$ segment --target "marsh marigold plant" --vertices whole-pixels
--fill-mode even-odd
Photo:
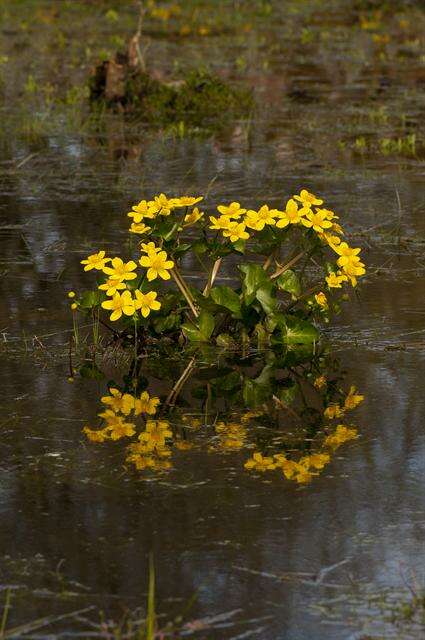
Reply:
[[[130,237],[136,239],[126,256],[108,256],[103,248],[81,261],[83,268],[96,276],[95,288],[73,298],[72,308],[105,315],[104,324],[121,322],[126,334],[133,331],[146,340],[158,340],[165,335],[177,341],[206,342],[227,346],[242,342],[266,345],[284,343],[308,343],[318,339],[316,324],[338,310],[347,287],[355,287],[365,271],[359,248],[348,245],[338,215],[326,206],[321,198],[304,189],[275,208],[264,203],[255,209],[236,201],[219,204],[214,210],[204,211],[201,196],[169,197],[163,194],[135,203],[128,212]],[[224,274],[227,284],[219,283]]]

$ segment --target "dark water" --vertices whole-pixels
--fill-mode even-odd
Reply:
[[[164,137],[153,131],[136,131],[111,117],[101,132],[79,131],[66,123],[31,139],[12,128],[3,136],[0,193],[1,286],[0,331],[2,401],[0,445],[0,599],[9,585],[14,589],[9,626],[94,605],[117,619],[124,607],[134,609],[145,602],[150,551],[155,559],[158,610],[168,619],[181,612],[196,591],[197,597],[186,619],[228,614],[194,635],[200,638],[249,638],[296,640],[356,638],[420,638],[424,632],[415,615],[413,621],[394,613],[394,603],[411,602],[411,589],[419,592],[425,585],[424,426],[425,332],[424,315],[425,172],[420,154],[385,156],[375,150],[359,156],[338,144],[347,135],[401,136],[398,119],[404,114],[420,140],[420,122],[425,110],[422,39],[408,62],[394,53],[402,44],[392,21],[387,63],[381,61],[365,30],[354,31],[340,12],[308,14],[315,3],[306,3],[306,16],[314,15],[312,33],[331,32],[331,43],[305,50],[298,43],[283,44],[284,20],[273,26],[263,17],[258,31],[233,45],[219,37],[201,40],[196,49],[201,60],[216,57],[217,68],[228,71],[236,54],[244,53],[251,63],[241,77],[255,86],[260,109],[248,130],[239,122],[226,137],[208,139]],[[108,378],[96,383],[79,377],[69,384],[68,345],[71,323],[66,291],[84,289],[86,280],[78,261],[99,247],[118,252],[126,238],[125,212],[132,201],[161,192],[172,194],[209,192],[207,205],[237,198],[252,206],[266,200],[274,204],[304,187],[324,195],[363,250],[369,273],[358,294],[325,332],[345,374],[345,385],[355,384],[366,400],[352,416],[360,436],[337,450],[325,470],[309,484],[299,485],[276,474],[251,474],[244,469],[247,451],[209,451],[209,440],[190,451],[175,451],[172,471],[158,476],[124,470],[122,448],[89,444],[80,430],[95,417]],[[153,42],[150,56],[167,69],[178,45],[160,37]],[[85,624],[74,619],[50,633],[43,628],[21,637],[60,637],[59,629],[89,637]],[[9,80],[1,112],[10,123],[18,98]],[[369,115],[384,107],[391,121],[378,125]],[[193,55],[193,42],[182,45],[181,60]],[[409,16],[412,41],[418,14]],[[14,36],[9,35],[6,48],[10,54]],[[115,375],[113,363],[108,362],[108,377]],[[195,401],[188,400],[187,413],[194,411]]]

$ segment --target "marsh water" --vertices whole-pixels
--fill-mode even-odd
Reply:
[[[46,616],[57,617],[93,606],[90,612],[55,621],[52,627],[22,629],[15,638],[98,637],[99,610],[110,620],[145,604],[148,578],[148,555],[153,553],[157,585],[156,605],[162,621],[183,614],[185,635],[208,639],[325,640],[348,638],[423,638],[423,621],[409,605],[425,586],[425,431],[425,284],[425,177],[424,152],[425,78],[422,11],[412,6],[389,15],[364,14],[382,26],[362,29],[358,13],[345,13],[345,3],[270,3],[273,12],[246,17],[251,27],[235,34],[222,23],[218,31],[179,40],[170,24],[152,22],[147,61],[165,75],[177,63],[211,63],[217,72],[253,87],[258,107],[249,122],[234,122],[218,135],[182,135],[125,123],[120,115],[104,115],[101,126],[83,126],[72,104],[41,104],[40,89],[28,90],[29,74],[42,86],[75,76],[75,83],[89,71],[89,63],[75,63],[77,33],[66,12],[75,17],[75,3],[23,3],[15,13],[12,3],[3,2],[2,42],[1,155],[0,209],[1,269],[0,599],[9,589],[13,596],[7,626],[15,627]],[[123,364],[108,361],[104,379],[69,378],[69,342],[73,326],[66,291],[87,288],[79,261],[99,248],[119,252],[127,236],[125,215],[130,204],[149,194],[208,194],[207,207],[218,201],[242,200],[252,206],[265,201],[277,204],[303,187],[323,195],[341,216],[352,240],[362,247],[369,275],[339,316],[323,329],[327,346],[336,357],[348,387],[354,384],[365,399],[353,417],[359,437],[341,447],[321,474],[308,484],[299,485],[278,474],[249,473],[244,467],[246,450],[221,451],[207,434],[204,445],[174,452],[172,468],[161,475],[126,470],[120,449],[86,442],[81,428],[94,420],[108,380],[124,373]],[[81,13],[81,29],[94,40],[131,33],[132,9],[117,5],[118,21],[104,20],[107,7],[101,2],[95,13]],[[415,147],[383,152],[382,139],[403,139],[415,133]],[[187,394],[183,410],[190,416],[198,413],[197,401]],[[160,395],[166,392],[155,374],[152,388]],[[57,67],[61,54],[75,61]],[[388,32],[389,42],[371,38]],[[58,49],[59,33],[69,45]],[[197,278],[196,265],[190,265],[190,277]],[[262,429],[260,416],[252,429]],[[170,372],[181,365],[170,361]]]

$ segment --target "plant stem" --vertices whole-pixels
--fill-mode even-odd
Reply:
[[[175,266],[171,271],[171,274],[177,286],[183,295],[187,302],[195,318],[199,316],[197,309],[195,308],[193,299],[190,293],[181,277],[178,273]]]
[[[271,275],[271,279],[274,279],[278,277],[292,266],[295,264],[305,255],[306,251],[302,251],[284,265],[279,268],[275,273]]]
[[[206,298],[207,297],[213,285],[216,278],[221,265],[222,259],[223,258],[218,258],[214,263],[210,273],[209,276],[208,281],[204,289],[203,294]]]

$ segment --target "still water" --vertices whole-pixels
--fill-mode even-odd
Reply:
[[[142,606],[146,597],[149,552],[154,553],[158,611],[167,620],[182,612],[196,593],[185,619],[199,625],[187,625],[184,634],[206,639],[325,640],[372,638],[421,638],[424,631],[416,617],[401,620],[395,608],[425,587],[424,541],[425,537],[425,409],[423,387],[425,376],[424,304],[425,180],[421,157],[385,157],[376,153],[361,156],[341,150],[342,131],[370,106],[403,109],[414,124],[425,111],[421,62],[394,63],[391,83],[383,96],[377,88],[385,74],[366,46],[363,61],[355,57],[355,42],[341,41],[340,73],[333,73],[332,56],[325,48],[317,59],[305,52],[289,66],[284,47],[271,50],[268,69],[258,78],[247,70],[246,80],[256,87],[256,99],[265,105],[250,124],[249,140],[239,122],[224,139],[181,138],[134,130],[112,116],[101,132],[51,131],[34,139],[15,132],[1,138],[2,170],[0,185],[1,294],[0,319],[1,360],[0,479],[0,599],[9,587],[13,596],[8,625],[15,626],[49,615],[60,615],[93,606],[91,611],[44,629],[28,630],[20,637],[47,638],[98,635],[98,609],[117,620],[124,610]],[[265,201],[277,204],[303,187],[324,195],[363,250],[370,276],[334,323],[325,328],[327,350],[336,358],[345,390],[354,384],[365,399],[349,419],[359,435],[333,452],[329,463],[310,483],[295,483],[278,472],[253,473],[243,467],[258,443],[271,436],[270,414],[247,420],[241,447],[220,447],[220,438],[212,427],[218,408],[205,415],[204,403],[190,391],[205,380],[197,369],[180,398],[180,414],[169,419],[195,446],[173,449],[171,469],[160,474],[125,468],[123,446],[88,443],[81,429],[94,421],[108,381],[121,379],[126,365],[110,357],[100,381],[78,377],[69,383],[68,343],[72,324],[65,292],[86,287],[79,261],[99,247],[118,252],[126,237],[126,212],[131,202],[163,191],[171,195],[208,193],[207,207],[218,201],[240,200],[253,207]],[[170,362],[168,379],[151,364],[149,390],[164,400],[185,362]],[[219,410],[236,420],[253,408],[230,396]],[[293,416],[280,415],[272,429],[274,438],[294,436]],[[151,46],[165,69],[177,46],[159,38]],[[201,41],[199,57],[206,59],[220,50],[220,37]],[[315,28],[340,29],[342,17],[318,15]],[[255,61],[265,32],[276,40],[277,29],[263,24],[257,45],[248,50]],[[203,430],[191,429],[191,421],[202,413]],[[14,103],[3,102],[2,114],[10,118]],[[225,59],[232,60],[235,52],[226,39]],[[300,437],[294,439],[294,449],[305,450]],[[367,120],[365,132],[375,131],[373,121]],[[305,426],[304,443],[312,442]],[[188,44],[181,58],[192,55]]]

